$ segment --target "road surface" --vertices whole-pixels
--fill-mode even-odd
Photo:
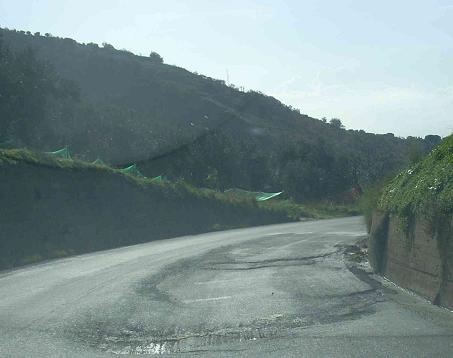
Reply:
[[[158,354],[183,356],[330,357],[453,357],[453,313],[431,305],[421,299],[352,266],[344,253],[345,246],[365,237],[365,229],[360,218],[356,217],[244,229],[171,239],[57,260],[0,273],[0,357],[18,357],[110,356],[118,354]]]

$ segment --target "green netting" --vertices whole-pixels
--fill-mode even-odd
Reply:
[[[137,164],[134,164],[130,166],[125,168],[119,169],[120,172],[127,174],[132,175],[143,178],[146,178],[138,169],[136,165]]]
[[[225,192],[231,195],[235,196],[244,197],[248,197],[253,198],[257,201],[263,201],[268,200],[277,196],[278,196],[284,192],[264,193],[266,192],[254,192],[241,189],[237,188],[233,188],[235,189],[231,189],[225,190]]]
[[[268,193],[261,192],[257,194],[256,199],[258,201],[263,201],[268,200],[272,198],[276,197],[282,194],[284,192],[280,191],[282,192]]]
[[[96,159],[96,160],[91,163],[97,165],[107,166],[107,164],[99,158]]]
[[[72,159],[70,153],[69,149],[70,148],[66,147],[59,150],[51,152],[44,152],[47,154],[62,158],[67,159]]]

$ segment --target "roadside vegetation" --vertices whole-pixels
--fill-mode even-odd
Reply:
[[[155,181],[151,178],[144,178],[122,172],[118,169],[105,165],[95,164],[81,160],[75,159],[66,159],[57,157],[44,153],[37,152],[25,149],[10,149],[6,150],[0,150],[0,166],[7,170],[7,166],[24,163],[35,166],[56,168],[73,171],[96,171],[113,175],[118,175],[122,176],[134,184],[144,188],[149,187],[164,189],[168,191],[184,193],[186,195],[200,198],[207,197],[226,203],[237,203],[247,205],[251,205],[258,210],[262,210],[282,214],[289,221],[311,218],[318,219],[357,215],[360,213],[359,207],[354,203],[348,204],[331,201],[310,201],[303,204],[298,203],[290,199],[281,199],[277,198],[261,202],[257,202],[251,198],[232,196],[223,192],[207,188],[198,188],[182,180],[172,181],[167,180],[159,181]]]
[[[368,232],[370,232],[372,223],[372,217],[373,213],[378,207],[379,201],[381,197],[386,186],[390,182],[391,178],[387,178],[380,181],[376,183],[366,186],[362,195],[358,202],[358,205],[360,212],[364,217]]]
[[[391,175],[365,188],[364,193],[359,201],[359,209],[364,216],[369,231],[371,224],[372,215],[375,210],[380,210],[399,216],[407,224],[414,215],[421,215],[427,218],[452,213],[453,203],[453,134],[443,139],[439,146],[434,149],[427,155],[422,155],[417,147],[412,147],[410,156],[411,160],[411,165],[397,174]]]
[[[402,217],[419,214],[431,216],[438,214],[449,214],[453,213],[453,134],[443,140],[440,145],[421,161],[401,172],[386,186],[382,196],[379,201],[379,208]]]

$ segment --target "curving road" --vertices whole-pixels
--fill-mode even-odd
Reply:
[[[366,236],[361,218],[345,218],[235,230],[166,240],[58,260],[0,273],[0,357],[20,357],[109,356],[117,354],[156,354],[193,356],[352,357],[453,357],[453,313],[433,306],[414,296],[369,274],[365,265],[358,266],[351,263],[344,252],[345,247]]]

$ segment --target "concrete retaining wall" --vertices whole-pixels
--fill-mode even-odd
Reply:
[[[145,242],[153,240],[216,230],[224,228],[243,227],[289,221],[287,214],[260,209],[252,204],[248,205],[221,202],[210,198],[200,197],[164,187],[154,187],[145,188],[128,180],[124,175],[109,173],[94,169],[71,170],[20,163],[0,166],[0,269],[16,266],[45,259]]]
[[[402,220],[398,217],[379,212],[375,212],[373,218],[369,246],[370,262],[375,271],[381,274],[399,285],[415,292],[435,303],[453,309],[453,215],[439,219],[435,225],[429,223],[425,218],[418,217],[411,223],[409,231],[404,230]]]

